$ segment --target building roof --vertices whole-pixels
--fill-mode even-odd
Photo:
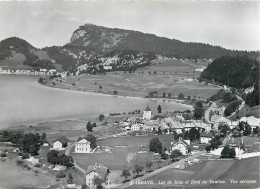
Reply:
[[[211,138],[213,137],[213,133],[208,133],[202,132],[200,135],[200,137],[204,137]]]
[[[85,138],[79,138],[77,141],[77,143],[86,143],[86,142],[90,143],[90,141],[89,141]]]
[[[258,118],[256,118],[252,116],[248,117],[242,117],[239,121],[247,122],[250,126],[260,126],[260,119]]]
[[[67,143],[68,141],[69,143],[69,139],[68,139],[64,136],[63,136],[59,138],[54,141],[53,142],[53,143],[57,141],[59,141],[63,144]]]
[[[220,118],[214,121],[215,122],[219,123],[224,122],[230,122],[230,120],[225,117],[220,117]]]
[[[108,172],[109,172],[109,169],[106,167],[100,164],[98,166],[97,162],[94,166],[88,166],[87,171],[86,169],[86,174],[89,174],[90,172],[95,171],[101,176],[106,177]]]
[[[186,141],[182,140],[178,140],[177,142],[173,142],[172,145],[175,145],[181,143],[185,145],[186,146],[190,146]]]
[[[229,140],[226,142],[226,145],[233,146],[237,146],[238,147],[239,145],[239,148],[242,144],[242,140],[239,138],[233,138]]]
[[[151,111],[151,110],[148,105],[147,106],[144,110],[145,111]]]

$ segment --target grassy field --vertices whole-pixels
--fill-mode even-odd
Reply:
[[[57,84],[54,86],[62,88],[86,91],[107,93],[107,94],[111,93],[117,89],[118,95],[127,96],[133,96],[142,97],[147,96],[149,92],[157,91],[159,96],[162,96],[163,92],[172,94],[172,96],[176,96],[180,93],[183,93],[186,97],[189,96],[193,97],[195,96],[198,98],[205,99],[211,96],[217,92],[219,88],[210,85],[206,85],[192,80],[198,77],[200,73],[193,71],[197,68],[203,65],[207,65],[207,62],[204,62],[195,64],[191,62],[184,63],[179,60],[175,60],[171,59],[163,62],[160,64],[153,66],[146,67],[138,69],[133,73],[115,72],[109,72],[105,75],[87,75],[75,76],[62,79],[62,82],[59,83],[60,79],[54,80],[54,82]],[[71,86],[74,82],[75,86]],[[102,89],[98,88],[102,85]],[[156,71],[156,74],[153,72]],[[53,81],[50,81],[51,84]],[[151,74],[147,73],[150,72]]]
[[[121,137],[109,138],[102,140],[97,141],[97,145],[104,146],[141,146],[141,145],[145,146],[149,146],[149,143],[152,138],[159,138],[160,142],[168,149],[169,149],[170,144],[173,140],[173,135],[153,135],[151,136],[129,136]]]
[[[154,183],[154,185],[142,185],[142,188],[173,188],[177,187],[202,188],[256,188],[260,186],[259,180],[260,174],[259,164],[260,162],[260,157],[251,158],[240,160],[217,160],[209,161],[207,160],[195,165],[190,167],[185,170],[171,169],[146,180],[152,180]],[[213,184],[209,182],[210,180],[217,181],[223,181],[223,183]],[[249,180],[253,183],[238,183],[243,180]],[[237,180],[237,183],[231,183],[231,180]],[[139,185],[135,185],[129,188],[137,188]],[[208,182],[205,184],[201,183],[204,180]],[[166,182],[162,186],[159,182]],[[185,185],[185,181],[189,181],[189,183]]]

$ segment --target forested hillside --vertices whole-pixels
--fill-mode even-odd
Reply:
[[[245,90],[243,97],[248,105],[252,106],[259,105],[259,68],[260,62],[255,59],[251,58],[247,56],[234,56],[236,57],[228,56],[224,56],[216,59],[201,73],[200,80],[208,82],[212,82],[225,85],[236,88],[236,89]],[[245,89],[252,87],[253,91],[246,91]]]

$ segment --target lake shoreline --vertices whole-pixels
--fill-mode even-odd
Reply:
[[[127,100],[126,105],[123,109],[119,107],[119,108],[110,109],[112,110],[106,109],[100,109],[105,111],[104,115],[109,115],[109,113],[121,113],[121,114],[125,112],[126,116],[130,117],[137,116],[134,114],[130,114],[128,113],[134,111],[133,107],[128,107],[127,104],[133,100],[138,100],[135,104],[147,104],[154,106],[153,109],[157,107],[159,103],[165,103],[165,108],[174,107],[175,108],[170,110],[175,111],[181,110],[182,112],[186,109],[194,109],[191,105],[184,104],[179,102],[174,99],[153,98],[155,99],[140,97],[134,97],[118,95],[112,95],[90,91],[86,91],[69,89],[60,88],[58,87],[40,84],[34,76],[27,76],[32,79],[26,80],[26,84],[28,83],[33,90],[37,91],[41,91],[40,88],[47,88],[52,90],[48,90],[53,92],[52,88],[60,93],[64,91],[74,92],[77,96],[81,96],[81,94],[88,94],[91,98],[100,96],[102,98],[106,97],[110,101],[115,98],[117,98],[119,102]],[[29,117],[25,119],[20,119],[20,117],[13,119],[18,121],[13,121],[9,123],[3,122],[1,130],[22,130],[22,129],[26,130],[29,126],[33,126],[39,125],[50,122],[60,122],[69,120],[73,122],[91,120],[98,117],[100,113],[96,113],[95,110],[89,113],[81,112],[82,111],[73,112],[66,114],[55,115],[48,117]],[[142,112],[142,107],[135,107]],[[15,80],[17,75],[12,75]],[[105,104],[105,106],[110,107],[109,105]],[[8,106],[13,110],[12,106]],[[177,103],[181,106],[176,106]],[[73,94],[69,96],[75,96]],[[140,103],[139,100],[143,100]],[[168,109],[164,109],[165,112]],[[111,99],[107,97],[112,97]],[[31,104],[35,106],[37,105]]]

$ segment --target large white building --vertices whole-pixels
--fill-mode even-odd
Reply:
[[[58,139],[54,141],[53,142],[53,149],[58,150],[63,150],[67,147],[69,140],[65,137],[63,136]]]
[[[92,149],[91,148],[90,144],[92,143],[88,141],[88,140],[84,138],[82,139],[81,139],[77,141],[76,140],[75,149],[75,153],[90,153]]]
[[[136,123],[132,125],[131,124],[131,129],[132,131],[136,131],[143,130],[143,125],[141,124]]]
[[[149,121],[152,117],[152,112],[148,105],[147,106],[144,111],[143,114],[143,119],[148,119]]]
[[[104,179],[105,181],[105,185],[109,185],[110,183],[109,178],[108,176],[110,172],[108,168],[104,166],[99,164],[100,165],[95,164],[94,166],[89,166],[87,169],[85,176],[85,184],[90,188],[95,188],[95,186],[93,181],[95,177],[99,177]]]
[[[170,151],[171,152],[175,150],[179,150],[182,154],[183,155],[187,155],[189,152],[190,145],[190,141],[189,140],[183,141],[185,140],[180,140],[176,142],[171,142]]]
[[[213,134],[211,133],[206,133],[204,132],[200,134],[200,143],[208,144],[212,139],[213,138]]]

